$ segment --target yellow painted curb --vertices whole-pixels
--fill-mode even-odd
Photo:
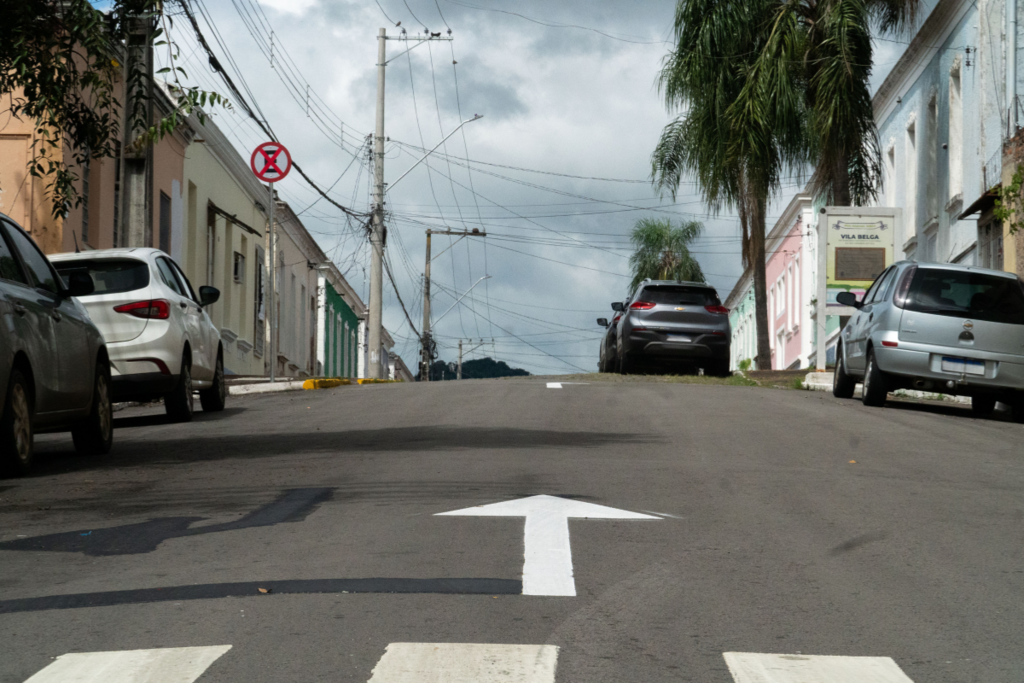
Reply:
[[[359,379],[355,381],[357,381],[359,385],[368,384],[377,384],[396,383],[404,381],[402,380],[393,380],[371,379]]]
[[[351,385],[351,380],[339,378],[327,378],[323,379],[308,379],[303,382],[303,389],[307,390],[331,388],[347,385]]]

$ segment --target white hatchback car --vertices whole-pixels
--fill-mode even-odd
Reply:
[[[118,401],[163,399],[168,415],[179,422],[192,419],[194,390],[198,390],[204,411],[222,411],[227,400],[220,334],[203,308],[219,300],[219,289],[201,286],[198,296],[177,264],[162,250],[151,248],[131,248],[57,254],[50,257],[57,271],[67,280],[66,273],[86,269],[96,285],[94,292],[79,299],[104,337],[110,359],[113,399]]]

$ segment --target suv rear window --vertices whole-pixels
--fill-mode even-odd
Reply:
[[[639,299],[657,304],[680,305],[719,305],[720,302],[714,290],[702,287],[684,286],[670,286],[656,286],[646,287],[641,294]]]
[[[124,293],[148,287],[150,279],[148,263],[132,259],[121,259],[119,260],[81,260],[57,262],[53,264],[66,283],[66,273],[76,270],[87,269],[93,280],[95,287],[93,295]]]
[[[1024,288],[1019,280],[974,272],[919,268],[911,283],[906,310],[1001,323],[1024,325]]]

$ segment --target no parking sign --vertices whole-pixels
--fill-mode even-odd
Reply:
[[[291,159],[288,151],[282,144],[275,142],[267,142],[258,146],[251,156],[251,169],[257,177],[264,182],[273,183],[284,179],[289,173],[291,166]]]

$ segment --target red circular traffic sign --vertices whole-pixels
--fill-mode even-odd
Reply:
[[[291,160],[289,152],[282,144],[275,142],[266,142],[258,146],[253,153],[251,159],[251,169],[259,179],[265,182],[277,182],[284,179],[288,174],[291,168]]]

